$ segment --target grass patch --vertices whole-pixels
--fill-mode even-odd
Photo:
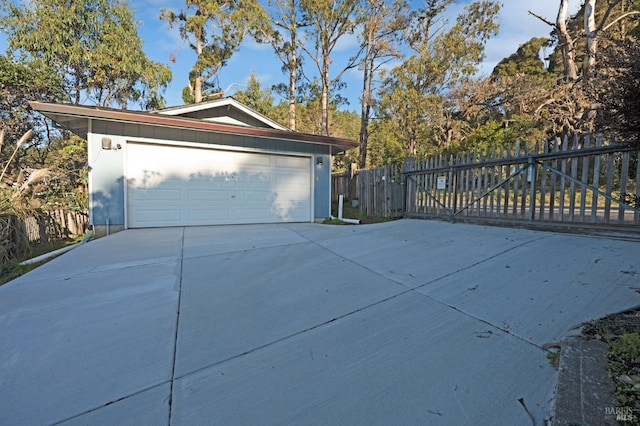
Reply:
[[[59,239],[53,240],[47,243],[38,244],[31,249],[29,255],[28,255],[18,261],[22,261],[30,259],[59,249],[65,247],[75,244],[81,241],[84,236],[80,236],[73,239]]]
[[[0,286],[20,276],[25,274],[30,271],[45,263],[45,261],[23,265],[20,264],[20,261],[13,260],[1,266],[0,273]]]
[[[560,356],[560,352],[548,352],[546,356],[549,361],[551,365],[555,370],[559,370]]]
[[[49,242],[36,245],[32,247],[27,254],[16,259],[0,265],[0,285],[12,280],[32,270],[52,259],[24,265],[19,264],[22,262],[59,249],[65,247],[75,244],[83,239],[83,235],[78,237],[73,239],[57,239]]]
[[[600,340],[608,344],[608,370],[614,382],[615,388],[616,405],[623,410],[634,410],[628,421],[623,421],[622,424],[640,426],[640,308],[634,310],[608,316],[588,323],[584,326],[582,334],[586,337]]]
[[[343,204],[343,218],[354,219],[360,220],[360,224],[367,224],[380,223],[400,219],[400,217],[379,217],[366,215],[361,211],[359,207],[353,207],[350,201],[345,200]],[[347,224],[336,219],[326,219],[322,224],[344,225],[348,225]],[[338,202],[332,202],[331,212],[332,216],[337,217],[338,215]]]

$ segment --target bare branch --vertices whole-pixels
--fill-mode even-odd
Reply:
[[[551,104],[557,101],[558,100],[554,98],[550,98],[542,103],[542,104],[538,106],[534,112],[534,116],[537,116],[542,108],[546,107],[546,106]]]
[[[620,0],[615,0],[610,2],[600,23],[598,26],[598,32],[603,27],[605,23],[608,19],[613,9],[616,6],[622,1]]]
[[[631,15],[633,15],[640,14],[640,11],[632,11],[620,16],[620,17],[617,18],[609,24],[602,28],[601,31],[605,31],[609,29],[610,27],[614,25],[621,20]]]
[[[533,16],[537,18],[543,22],[553,27],[557,26],[556,25],[554,22],[547,19],[529,10],[528,13]]]

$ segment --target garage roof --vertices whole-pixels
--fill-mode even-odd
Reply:
[[[260,127],[266,127],[276,129],[289,131],[291,130],[285,127],[265,116],[249,108],[231,97],[227,97],[210,101],[206,101],[194,104],[172,107],[154,111],[155,113],[173,116],[183,116],[190,117],[192,113],[204,111],[218,110],[226,107],[226,109],[232,108],[255,119],[265,125]],[[214,118],[203,118],[208,121],[222,122],[219,117]],[[241,125],[248,125],[240,122],[234,123],[228,120],[227,124],[231,123]]]
[[[55,103],[47,103],[31,101],[30,106],[66,129],[83,137],[87,136],[90,119],[155,126],[179,128],[191,130],[249,136],[331,146],[335,152],[343,151],[357,147],[358,143],[353,140],[302,133],[285,130],[251,127],[219,123],[190,118],[171,116],[155,113],[139,111],[120,110],[90,106],[84,106]]]

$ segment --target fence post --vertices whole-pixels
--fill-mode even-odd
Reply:
[[[534,161],[532,156],[528,156],[528,172],[527,177],[529,181],[530,198],[529,203],[529,221],[533,221],[535,214],[535,198],[536,192],[535,188],[536,184],[536,170]]]

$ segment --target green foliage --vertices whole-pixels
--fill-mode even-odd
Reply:
[[[125,0],[35,0],[26,5],[21,5],[9,0],[0,0],[0,7],[5,13],[0,19],[0,28],[8,34],[7,41],[10,49],[37,63],[61,81],[65,100],[78,104],[85,94],[98,105],[127,107],[128,103],[137,103],[143,108],[157,108],[164,104],[159,92],[165,88],[172,76],[167,66],[149,60],[142,50],[142,42],[137,33],[137,24],[129,7]]]
[[[545,136],[541,131],[537,130],[536,125],[529,115],[515,115],[509,120],[501,120],[489,119],[486,123],[471,131],[465,140],[457,144],[457,152],[466,151],[476,152],[484,154],[491,152],[512,148],[517,140],[524,142],[529,142],[531,149],[537,143],[541,143]]]
[[[47,158],[45,163],[53,172],[53,178],[49,180],[47,185],[38,189],[35,193],[41,201],[41,206],[44,210],[63,207],[71,210],[84,211],[88,210],[88,199],[87,195],[88,181],[88,172],[84,166],[87,162],[87,141],[75,135],[68,139],[62,138],[56,138],[49,147],[51,154]]]
[[[46,262],[40,262],[31,264],[23,265],[18,261],[13,260],[2,264],[0,264],[0,285],[4,284],[32,270]]]
[[[540,51],[544,45],[548,45],[550,39],[539,37],[534,37],[519,47],[517,52],[501,60],[494,69],[492,75],[497,77],[502,76],[511,76],[524,75],[543,78],[549,74],[545,67],[544,63],[540,57]]]
[[[62,82],[56,75],[51,73],[41,62],[35,61],[28,62],[15,60],[8,56],[0,55],[0,129],[6,132],[6,139],[15,141],[28,130],[40,124],[41,116],[33,114],[28,106],[28,102],[34,100],[56,100],[60,98]],[[0,145],[0,164],[7,160],[13,148],[7,144]]]
[[[266,15],[263,9],[255,0],[240,1],[192,0],[185,0],[185,9],[178,12],[168,9],[161,9],[160,18],[167,21],[171,29],[175,24],[179,31],[180,37],[189,44],[196,54],[197,58],[189,77],[190,84],[188,96],[185,102],[193,97],[193,101],[197,103],[204,100],[206,85],[214,79],[219,71],[238,49],[246,34],[266,20]]]
[[[331,55],[341,38],[348,34],[352,34],[357,26],[362,22],[364,17],[360,0],[344,0],[339,2],[330,0],[301,0],[301,9],[308,22],[306,33],[309,40],[313,47],[302,46],[303,49],[316,66],[319,76],[321,94],[320,99],[320,134],[330,136],[330,121],[329,108],[331,87],[340,86],[340,79],[344,72],[356,65],[358,61],[357,56],[350,58],[349,63],[341,70],[332,76],[330,72],[330,66],[332,62]]]
[[[34,258],[77,243],[84,237],[79,237],[74,239],[58,239],[52,240],[46,243],[42,243],[30,248],[15,259],[0,263],[0,285],[4,284],[9,281],[27,273],[54,258],[54,257],[37,262],[21,264],[22,261]]]
[[[399,167],[403,164],[406,154],[399,135],[389,126],[384,122],[374,121],[371,126],[368,150],[368,162],[367,166],[376,167],[387,165],[395,165]]]
[[[609,356],[609,367],[610,371],[614,377],[618,377],[622,375],[632,376],[636,376],[640,375],[640,333],[635,332],[633,333],[626,333],[610,343]],[[640,407],[640,391],[629,384],[623,383],[617,383],[615,395],[619,407]]]
[[[500,5],[496,2],[478,1],[466,5],[464,12],[457,16],[455,24],[443,32],[437,24],[441,14],[452,1],[446,0],[429,2],[415,13],[413,25],[409,28],[408,41],[415,54],[385,76],[377,107],[379,115],[394,129],[393,133],[399,135],[407,155],[415,156],[430,152],[433,146],[450,145],[463,126],[457,118],[460,107],[447,100],[447,93],[470,79],[484,58],[484,45],[489,38],[497,33],[498,27],[496,20]]]
[[[252,109],[268,117],[270,117],[273,107],[273,103],[274,99],[269,89],[263,89],[255,73],[250,73],[246,90],[242,91],[236,91],[233,96],[238,101]]]

